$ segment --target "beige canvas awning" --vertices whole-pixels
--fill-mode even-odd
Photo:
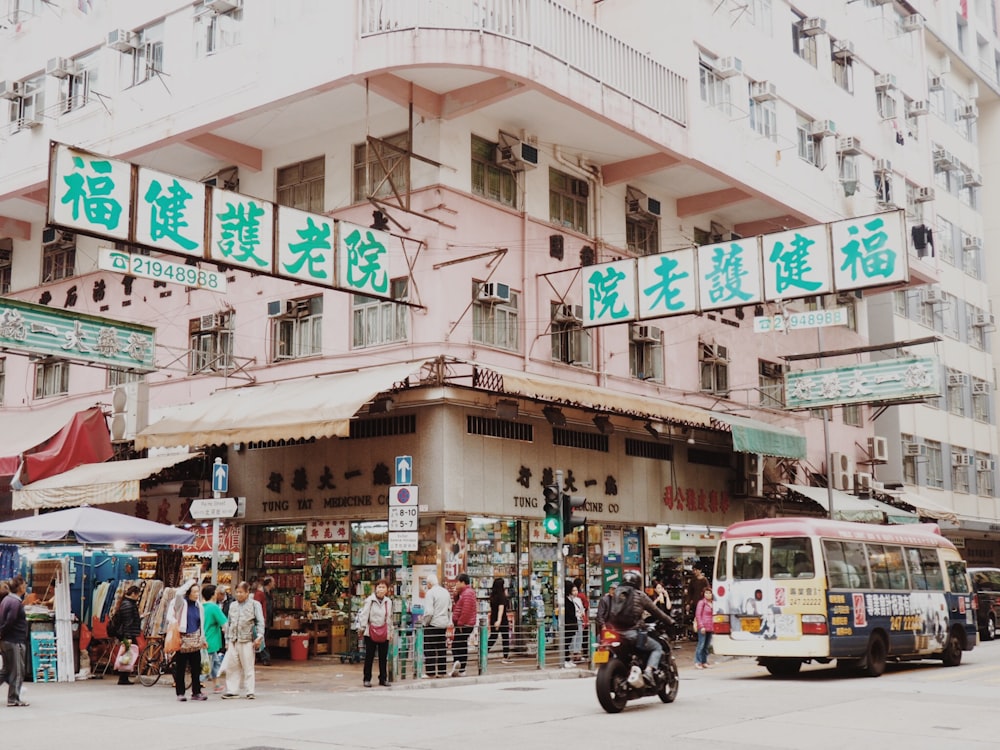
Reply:
[[[388,365],[350,372],[255,385],[220,391],[197,403],[180,407],[137,434],[135,444],[138,450],[154,447],[221,445],[234,442],[301,439],[348,436],[350,420],[367,401],[418,371],[424,365],[422,361]]]
[[[12,491],[12,508],[17,509],[28,509],[74,507],[85,504],[98,505],[140,500],[140,481],[181,462],[202,456],[202,453],[186,453],[147,458],[80,465],[71,470],[27,485],[22,489]]]

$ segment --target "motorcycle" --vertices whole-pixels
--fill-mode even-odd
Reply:
[[[679,687],[679,675],[671,644],[671,638],[664,625],[658,622],[655,626],[647,628],[646,638],[656,638],[663,648],[663,653],[658,667],[654,670],[655,680],[651,686],[642,675],[647,659],[647,652],[638,650],[633,643],[622,637],[617,629],[607,625],[602,629],[600,643],[594,653],[594,662],[598,667],[596,682],[597,697],[603,709],[609,713],[618,713],[624,709],[628,701],[655,695],[665,704],[675,701]]]

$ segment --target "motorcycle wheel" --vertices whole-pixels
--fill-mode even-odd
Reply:
[[[620,713],[625,707],[628,700],[628,687],[626,681],[628,674],[628,666],[617,659],[613,659],[601,666],[597,674],[595,684],[598,699],[603,709],[609,713]]]
[[[662,702],[667,703],[672,703],[676,698],[679,688],[679,677],[675,667],[669,666],[667,669],[667,681],[660,689],[657,694]]]

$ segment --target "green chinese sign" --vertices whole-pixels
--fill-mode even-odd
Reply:
[[[12,350],[69,360],[99,364],[107,367],[145,372],[155,371],[153,357],[155,346],[153,328],[128,322],[117,321],[84,314],[73,313],[12,299],[0,298],[0,347]]]
[[[786,408],[790,410],[807,409],[855,403],[880,403],[937,397],[941,395],[940,366],[936,358],[902,358],[848,366],[799,372],[785,373]]]

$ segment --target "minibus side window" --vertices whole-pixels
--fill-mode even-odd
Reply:
[[[728,553],[728,544],[725,540],[720,543],[716,561],[715,580],[719,581],[727,579]]]
[[[806,537],[794,537],[790,538],[775,538],[771,541],[770,564],[770,575],[775,578],[812,578],[815,574],[815,568],[813,562],[811,540]]]
[[[964,561],[960,560],[950,560],[946,562],[947,567],[948,577],[951,591],[957,593],[969,593],[968,577]]]
[[[919,549],[922,567],[927,581],[927,587],[929,590],[940,591],[944,591],[944,579],[941,567],[938,551],[935,549],[925,549]]]

